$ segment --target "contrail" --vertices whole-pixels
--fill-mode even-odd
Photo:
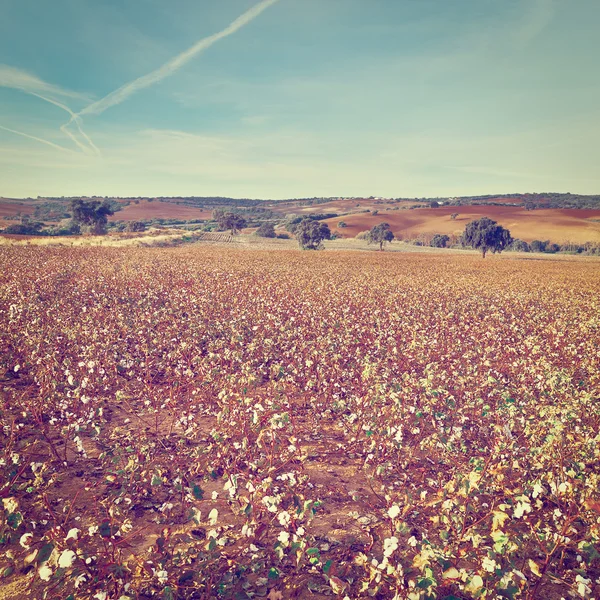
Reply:
[[[32,91],[28,91],[29,94],[39,98],[60,108],[67,112],[71,117],[69,124],[73,121],[75,121],[79,131],[82,136],[93,150],[99,155],[101,155],[100,151],[89,137],[83,130],[81,124],[81,119],[66,105],[53,99]],[[60,127],[61,131],[67,135],[82,151],[86,152],[90,149],[83,145],[67,128],[67,124]]]
[[[49,141],[38,137],[27,134],[26,133],[11,129],[0,125],[0,129],[18,135],[34,140],[52,147],[61,151],[73,154],[75,153],[69,149]]]
[[[255,19],[264,11],[279,0],[263,0],[232,22],[228,27],[217,33],[202,39],[187,50],[175,57],[159,68],[131,82],[126,84],[99,100],[91,104],[71,118],[67,126],[78,117],[87,114],[100,114],[109,108],[121,103],[137,91],[152,85],[171,75],[200,53],[222,39],[231,35]]]
[[[66,111],[72,117],[70,122],[75,121],[81,135],[87,142],[92,149],[99,155],[102,154],[82,128],[81,121],[69,107],[64,104],[44,95],[40,92],[77,98],[82,98],[82,95],[68,90],[64,90],[57,86],[50,84],[27,72],[4,64],[0,64],[0,87],[4,87],[13,88],[52,104]],[[71,132],[67,130],[66,126],[62,126],[60,130],[69,137],[82,151],[86,152],[90,149],[82,144]]]

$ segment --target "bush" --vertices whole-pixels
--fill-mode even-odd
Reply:
[[[515,239],[512,243],[508,249],[512,251],[521,252],[530,252],[530,247],[528,243],[524,241],[519,239]]]
[[[347,224],[343,221],[339,221],[337,225],[338,228],[346,228],[347,226]]]
[[[256,232],[257,236],[265,238],[275,238],[276,236],[273,224],[268,222],[263,222],[258,228]]]
[[[142,232],[146,230],[146,226],[143,222],[139,221],[132,221],[127,224],[126,229],[129,232]]]
[[[40,222],[27,222],[27,223],[11,225],[4,229],[2,233],[6,234],[17,235],[47,235],[46,232],[41,231],[44,224]]]
[[[446,248],[448,243],[450,239],[448,235],[439,234],[435,234],[432,239],[430,245],[431,247],[440,248]]]
[[[550,241],[533,240],[530,245],[530,248],[531,252],[545,252],[547,247]]]

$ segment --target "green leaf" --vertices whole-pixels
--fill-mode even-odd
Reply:
[[[194,485],[192,490],[194,498],[198,500],[202,500],[204,495],[204,492],[198,485]]]
[[[306,550],[306,554],[311,555],[318,555],[319,553],[320,552],[318,548],[310,548]]]
[[[429,578],[423,578],[417,583],[417,587],[421,589],[425,589],[429,588],[433,584],[433,580]]]
[[[195,571],[186,571],[179,577],[178,582],[180,585],[189,582],[193,579],[195,575]]]
[[[323,572],[326,574],[328,574],[330,570],[332,565],[332,561],[330,560],[328,560],[323,566]]]
[[[111,536],[111,531],[110,522],[105,520],[101,524],[99,528],[99,532],[102,537],[106,538]]]
[[[40,549],[38,553],[36,559],[39,566],[48,560],[54,548],[54,545],[50,543],[47,543]]]
[[[14,569],[12,566],[8,566],[3,570],[2,575],[3,578],[6,578],[12,575],[14,571]]]
[[[11,513],[7,518],[7,524],[13,529],[17,529],[22,521],[23,519],[21,513]]]
[[[278,579],[280,575],[278,570],[276,568],[272,567],[269,571],[268,574],[268,578],[272,580]]]
[[[158,486],[162,485],[163,481],[162,478],[156,475],[154,475],[151,481],[151,485],[154,486]]]

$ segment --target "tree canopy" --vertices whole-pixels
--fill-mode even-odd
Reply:
[[[481,251],[484,259],[487,252],[498,253],[507,248],[512,243],[512,238],[509,230],[505,229],[496,222],[486,217],[471,222],[467,225],[462,237],[462,243],[473,248]]]
[[[382,222],[375,226],[368,232],[366,237],[369,244],[379,244],[381,252],[383,251],[383,247],[385,243],[393,241],[394,235],[388,223]]]
[[[90,232],[98,235],[105,234],[108,220],[108,216],[114,215],[114,211],[109,202],[109,201],[75,199],[71,201],[72,220],[75,224],[86,226],[90,228]]]
[[[222,209],[218,209],[213,212],[213,217],[217,222],[220,229],[226,230],[230,230],[232,236],[236,234],[247,225],[246,219],[241,214],[230,212],[226,212]]]
[[[309,250],[316,250],[322,247],[322,241],[330,239],[331,233],[329,226],[325,223],[307,218],[297,224],[294,231],[299,244],[302,249]]]
[[[265,238],[275,238],[276,235],[273,223],[267,222],[263,222],[258,228],[256,232],[257,236]]]

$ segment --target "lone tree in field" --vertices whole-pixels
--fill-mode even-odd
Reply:
[[[303,219],[295,228],[294,232],[298,241],[300,247],[305,250],[316,250],[321,248],[323,240],[327,240],[331,238],[331,232],[327,224],[311,219]]]
[[[88,201],[80,199],[74,199],[71,202],[72,222],[76,224],[85,226],[89,228],[89,232],[96,235],[103,235],[107,233],[107,228],[108,216],[115,214],[108,201],[92,200]]]
[[[238,234],[240,230],[246,227],[246,221],[244,217],[238,213],[226,212],[217,209],[213,214],[220,229],[230,230],[232,235]]]
[[[498,253],[507,248],[512,242],[511,232],[487,217],[479,219],[468,224],[462,237],[462,243],[473,248],[481,251],[484,259],[487,252]]]
[[[381,223],[376,225],[367,233],[366,238],[369,244],[379,244],[380,251],[383,251],[385,243],[393,241],[394,235],[388,223]]]

